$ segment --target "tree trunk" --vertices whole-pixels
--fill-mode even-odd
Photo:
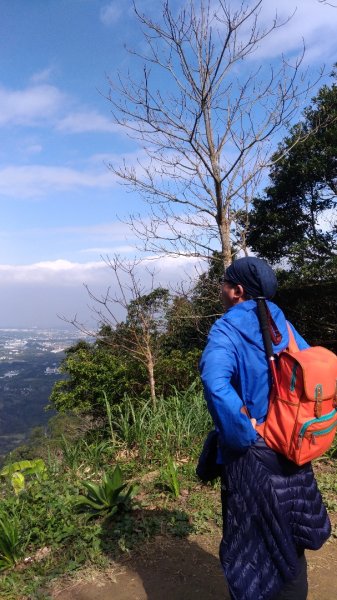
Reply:
[[[154,367],[154,363],[153,358],[151,352],[150,352],[148,356],[147,365],[148,374],[150,387],[150,394],[153,408],[156,408],[156,397],[155,386]]]
[[[226,217],[224,209],[222,211],[221,220],[219,224],[218,223],[219,229],[222,249],[222,253],[224,268],[225,270],[232,262],[232,252],[230,236],[230,222]]]

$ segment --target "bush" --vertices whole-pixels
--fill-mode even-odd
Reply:
[[[129,388],[128,368],[126,362],[106,348],[92,344],[92,345],[81,342],[76,346],[66,350],[66,356],[61,366],[61,371],[67,375],[66,379],[56,382],[51,394],[49,408],[53,408],[62,413],[70,412],[79,415],[88,415],[95,419],[105,418],[105,406],[102,392],[106,391],[110,404],[119,403]]]

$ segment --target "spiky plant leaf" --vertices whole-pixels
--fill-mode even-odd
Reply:
[[[111,480],[113,486],[116,488],[120,487],[122,484],[122,472],[119,466],[120,465],[117,465],[114,470],[110,478],[108,475],[107,478]]]
[[[86,481],[82,483],[88,492],[86,496],[79,496],[75,504],[89,510],[94,510],[98,513],[112,515],[116,513],[118,509],[128,509],[131,499],[136,492],[135,487],[131,485],[127,490],[127,484],[122,482],[122,471],[118,465],[112,474],[104,473],[101,485]]]
[[[78,506],[89,507],[94,509],[98,511],[101,511],[107,508],[100,503],[96,503],[92,501],[92,500],[85,496],[84,496],[79,495],[76,499],[75,504]]]
[[[88,491],[88,496],[92,501],[97,502],[105,503],[106,501],[106,497],[104,489],[101,485],[95,484],[91,482],[83,482],[84,487],[86,487]]]

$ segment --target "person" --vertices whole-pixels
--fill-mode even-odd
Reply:
[[[254,257],[244,257],[234,261],[225,271],[221,290],[225,313],[212,326],[200,363],[200,372],[208,408],[218,433],[217,462],[221,471],[221,490],[223,517],[223,535],[220,547],[220,557],[232,600],[306,600],[308,588],[305,549],[317,549],[328,539],[331,530],[329,518],[316,483],[310,462],[300,467],[267,446],[255,428],[257,423],[263,423],[267,415],[269,394],[272,382],[257,311],[257,297],[264,297],[270,314],[270,321],[278,335],[273,339],[273,349],[276,354],[287,347],[289,340],[286,318],[280,308],[271,301],[277,290],[277,279],[272,269],[264,260]],[[289,322],[300,351],[309,345]]]

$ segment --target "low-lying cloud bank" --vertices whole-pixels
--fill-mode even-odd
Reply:
[[[104,295],[109,286],[114,294],[114,278],[111,270],[103,260],[80,263],[59,259],[54,261],[47,261],[24,265],[0,265],[0,284],[1,304],[0,327],[56,327],[65,325],[58,315],[62,315],[70,321],[76,313],[79,320],[87,322],[89,327],[94,327],[94,317],[90,307],[92,303],[83,284],[87,284],[96,296]],[[180,257],[163,257],[156,260],[152,258],[143,261],[137,268],[138,274],[144,289],[144,293],[148,292],[151,281],[149,270],[155,270],[155,285],[173,286],[184,280],[197,275],[198,260],[194,258]]]

